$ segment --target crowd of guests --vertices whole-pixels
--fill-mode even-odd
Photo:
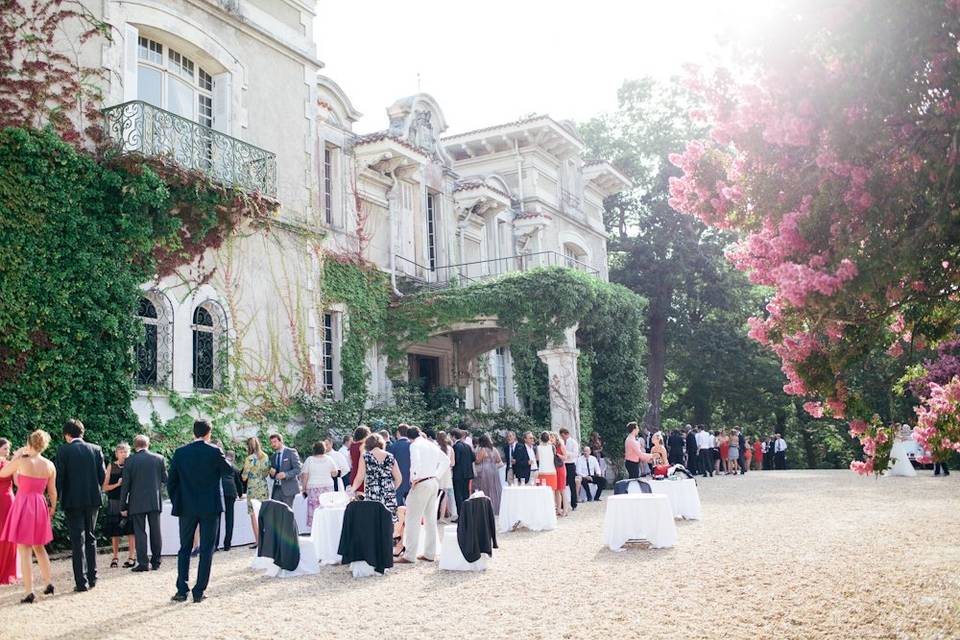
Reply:
[[[106,464],[100,447],[84,441],[84,425],[73,418],[62,427],[63,443],[52,461],[43,456],[52,441],[45,431],[32,432],[25,446],[10,454],[11,443],[0,438],[0,585],[16,582],[19,559],[26,603],[34,602],[32,559],[36,558],[47,596],[54,593],[45,545],[53,539],[52,521],[58,505],[63,509],[71,545],[75,591],[84,592],[97,586],[96,522],[106,496],[103,529],[112,546],[111,568],[119,568],[121,544],[126,538],[128,552],[122,566],[138,573],[160,567],[162,542],[160,523],[164,487],[172,503],[172,515],[178,518],[180,543],[175,601],[202,601],[209,579],[213,554],[223,531],[221,551],[231,550],[235,501],[245,499],[257,547],[260,539],[256,505],[270,498],[292,507],[298,493],[306,499],[308,528],[325,493],[339,491],[383,504],[394,522],[394,556],[400,564],[434,560],[438,523],[456,522],[466,499],[481,490],[499,514],[503,484],[547,486],[553,493],[557,515],[563,517],[577,509],[581,493],[587,501],[598,501],[607,486],[608,462],[601,437],[595,432],[584,447],[567,430],[505,434],[505,443],[496,446],[489,433],[474,437],[466,430],[435,431],[401,423],[392,433],[361,426],[336,445],[330,437],[315,443],[305,459],[278,434],[269,435],[269,455],[255,436],[246,440],[246,454],[241,462],[219,442],[211,442],[211,424],[201,419],[194,423],[194,441],[175,450],[168,466],[163,457],[150,451],[150,438],[142,434],[117,446]],[[630,422],[624,444],[626,470],[630,478],[659,473],[669,465],[682,464],[693,473],[705,475],[746,473],[750,469],[785,469],[786,443],[779,434],[753,441],[738,429],[712,432],[698,425],[664,434]],[[191,590],[187,583],[190,560],[199,555],[198,579]],[[422,534],[426,536],[423,553],[417,555]],[[13,480],[19,488],[14,498]]]
[[[663,431],[653,431],[632,421],[627,426],[627,434],[624,445],[626,470],[630,479],[648,475],[657,475],[658,470],[674,465],[682,465],[693,474],[705,476],[746,474],[749,470],[786,470],[787,443],[781,434],[772,434],[765,438],[752,438],[737,428],[711,431],[702,425],[687,425],[682,429],[673,429],[665,436]]]

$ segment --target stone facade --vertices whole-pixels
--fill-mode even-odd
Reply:
[[[142,420],[174,415],[165,394],[203,392],[232,373],[248,385],[268,385],[288,396],[308,385],[340,396],[339,348],[351,310],[337,305],[324,308],[318,283],[324,252],[348,253],[372,262],[389,275],[397,296],[424,286],[448,286],[548,264],[582,269],[606,280],[606,244],[601,215],[603,198],[627,187],[629,182],[606,162],[589,162],[572,124],[541,116],[451,135],[445,115],[432,97],[423,93],[401,99],[387,107],[384,130],[363,134],[352,129],[360,114],[334,80],[322,74],[314,39],[315,3],[309,0],[104,0],[91,9],[112,27],[113,39],[83,50],[81,63],[105,70],[105,107],[139,100],[276,155],[276,197],[281,206],[270,232],[250,230],[203,259],[203,268],[214,268],[212,279],[197,287],[199,266],[143,287],[148,305],[141,308],[145,323],[156,328],[155,374],[138,394],[134,405]],[[429,385],[459,386],[469,407],[492,411],[519,405],[513,384],[508,335],[492,319],[480,320],[408,347],[408,376]],[[578,423],[575,339],[572,328],[565,345],[546,345],[540,354],[558,383],[549,385],[557,423]],[[391,393],[384,360],[374,347],[367,357],[370,398]]]

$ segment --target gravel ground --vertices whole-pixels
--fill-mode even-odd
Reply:
[[[847,471],[753,472],[743,477],[718,477],[701,481],[702,522],[679,522],[679,544],[665,551],[635,548],[615,554],[601,546],[603,504],[585,504],[550,533],[516,532],[502,535],[493,563],[485,574],[442,572],[426,564],[396,568],[383,578],[353,579],[345,567],[325,567],[318,576],[282,580],[266,579],[246,569],[253,550],[241,549],[216,554],[208,600],[200,604],[172,604],[176,560],[167,557],[161,570],[144,575],[103,568],[97,589],[85,594],[72,594],[69,561],[55,562],[55,583],[62,592],[30,606],[19,606],[20,587],[0,588],[0,638],[343,638],[448,638],[465,637],[542,639],[670,638],[960,638],[960,472],[946,478],[921,477],[880,479],[860,478]]]

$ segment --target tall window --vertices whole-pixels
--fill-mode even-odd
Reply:
[[[135,349],[137,364],[136,385],[141,386],[152,386],[157,384],[157,311],[155,305],[146,298],[140,298],[138,314],[144,326],[144,339]]]
[[[172,48],[143,36],[138,37],[138,53],[137,94],[139,99],[209,127],[213,127],[213,78],[211,74],[197,65],[194,61]]]
[[[137,315],[144,327],[144,338],[134,347],[137,368],[135,376],[135,384],[139,387],[148,387],[165,386],[169,384],[172,371],[172,310],[165,296],[157,291],[150,291],[140,298]]]
[[[563,244],[563,249],[565,260],[565,266],[572,269],[583,270],[586,268],[586,254],[575,245],[568,243]]]
[[[507,405],[507,377],[506,354],[505,348],[501,347],[496,349],[495,354],[495,366],[497,385],[497,389],[498,407],[502,409]]]
[[[325,146],[323,160],[323,186],[324,190],[323,197],[324,219],[327,224],[333,224],[333,160],[334,150],[329,146]]]
[[[216,303],[208,301],[197,307],[194,312],[192,329],[193,347],[193,389],[206,391],[215,390],[221,386],[225,341],[225,320],[222,311]]]
[[[437,264],[436,224],[436,194],[428,193],[427,198],[427,208],[426,212],[427,230],[428,254],[428,266],[431,271],[435,271]]]
[[[325,391],[332,393],[334,389],[334,314],[330,313],[323,313],[323,320],[322,383]]]

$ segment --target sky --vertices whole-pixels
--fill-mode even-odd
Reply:
[[[322,72],[341,86],[357,109],[364,114],[353,130],[362,133],[387,128],[386,108],[397,99],[421,91],[431,94],[439,103],[449,126],[446,135],[510,121],[535,113],[580,121],[616,108],[616,91],[624,80],[648,75],[666,80],[682,72],[684,62],[707,63],[717,58],[720,40],[739,37],[765,12],[765,0],[485,0],[471,3],[463,0],[411,0],[401,3],[378,0],[319,0],[316,30],[319,57],[326,65]]]

